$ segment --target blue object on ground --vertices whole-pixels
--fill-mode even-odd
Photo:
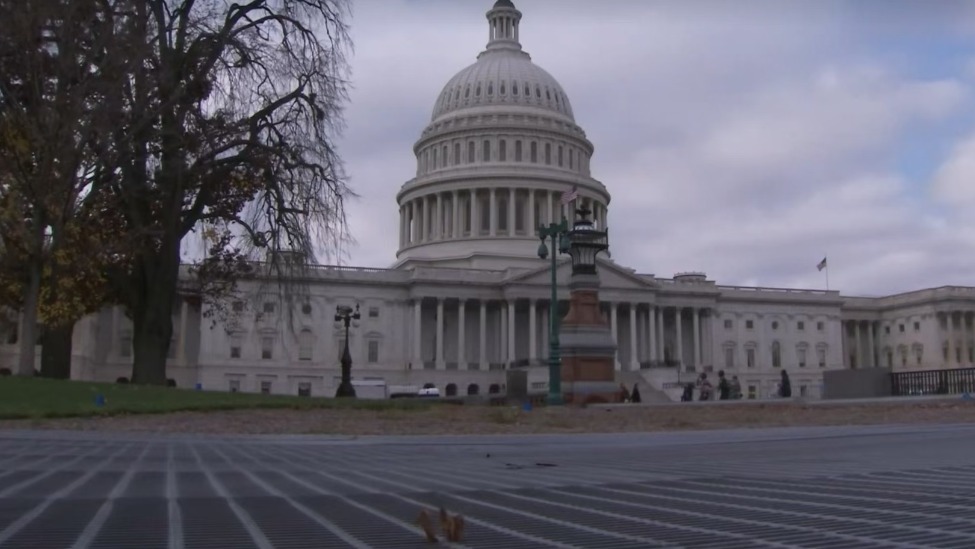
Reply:
[[[531,411],[532,409],[532,403],[529,401],[528,401],[524,403],[522,409],[525,411]]]
[[[202,384],[200,383],[196,383],[195,386],[195,390],[199,391],[202,390]]]
[[[106,403],[104,395],[98,393],[95,397],[95,403],[96,407],[103,407]]]

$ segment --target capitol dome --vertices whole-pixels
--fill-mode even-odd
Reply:
[[[520,43],[521,14],[510,0],[498,0],[486,14],[488,22],[488,43],[475,62],[452,76],[437,96],[430,121],[413,148],[417,163],[416,176],[403,185],[396,197],[400,208],[400,240],[396,266],[435,264],[442,267],[504,269],[537,267],[541,260],[537,257],[539,225],[574,219],[576,207],[587,206],[597,224],[605,227],[610,196],[604,185],[590,176],[590,159],[595,148],[575,121],[569,97],[555,78],[533,62]]]

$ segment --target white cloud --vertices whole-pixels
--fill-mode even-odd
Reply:
[[[966,223],[953,208],[962,200],[975,200],[975,146],[975,134],[948,157],[931,186],[936,196],[949,201],[942,209],[929,202],[923,184],[896,170],[900,146],[921,130],[933,131],[971,109],[969,82],[963,67],[956,76],[922,80],[885,55],[884,40],[907,33],[920,49],[936,39],[938,29],[953,25],[965,3],[911,14],[915,4],[901,2],[893,14],[855,2],[746,1],[737,3],[623,0],[596,4],[566,0],[521,0],[515,2],[523,12],[522,41],[534,60],[563,83],[579,121],[596,147],[592,173],[613,192],[610,219],[614,259],[642,271],[670,277],[676,271],[704,270],[720,283],[822,286],[823,279],[813,266],[829,252],[832,287],[855,293],[880,293],[962,281],[957,272],[972,271],[975,261],[958,250],[975,245],[975,224]],[[352,26],[357,51],[353,63],[354,87],[342,150],[361,200],[349,207],[352,228],[361,245],[352,251],[352,263],[383,266],[393,262],[397,241],[396,191],[416,170],[411,147],[429,119],[435,97],[450,76],[472,62],[487,40],[483,15],[492,1],[360,1]]]

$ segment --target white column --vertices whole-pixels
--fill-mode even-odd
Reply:
[[[637,351],[638,347],[637,315],[636,304],[631,302],[629,306],[630,338],[630,370],[634,371],[639,370],[639,359]]]
[[[618,308],[618,304],[615,302],[611,302],[610,307],[610,311],[611,329],[613,340],[617,347],[614,358],[615,368],[618,372],[621,368],[619,357],[619,353],[618,322],[617,318]]]
[[[676,344],[675,349],[676,359],[680,365],[683,369],[684,363],[682,333],[682,308],[677,306],[675,313]]]
[[[869,367],[876,367],[875,358],[876,354],[875,351],[874,328],[874,321],[870,320],[872,321],[868,321],[867,327],[868,331],[868,345],[869,353],[868,360],[866,366]]]
[[[480,302],[479,333],[479,355],[478,359],[479,365],[479,369],[487,369],[486,345],[487,321],[486,301],[482,300]]]
[[[468,366],[466,343],[466,328],[465,324],[466,308],[466,300],[460,299],[458,302],[458,342],[457,361],[459,370],[466,370]]]
[[[656,307],[656,322],[657,326],[656,348],[657,354],[656,359],[659,361],[663,361],[665,354],[665,332],[664,307]]]
[[[490,188],[489,197],[490,202],[489,207],[489,213],[490,217],[489,224],[489,235],[493,237],[497,234],[498,219],[497,210],[496,189]]]
[[[509,188],[508,217],[507,235],[512,236],[516,235],[516,189],[514,187]]]
[[[536,300],[533,298],[529,300],[529,360],[533,362],[537,359],[537,343]]]
[[[479,236],[480,232],[480,213],[477,201],[477,190],[473,188],[470,192],[469,216],[470,222],[470,236],[473,237]]]
[[[414,320],[413,324],[414,336],[413,354],[414,356],[413,363],[416,368],[421,369],[424,367],[422,359],[422,341],[421,337],[422,327],[422,299],[417,297],[414,301]]]
[[[436,195],[436,211],[434,217],[436,225],[433,235],[433,239],[438,240],[443,239],[444,235],[444,216],[443,193],[438,192]]]
[[[429,197],[426,196],[419,200],[421,204],[419,221],[417,235],[417,242],[426,242],[427,238],[427,220]]]
[[[948,340],[949,344],[947,365],[957,364],[957,358],[956,351],[957,341],[956,337],[957,333],[957,327],[955,319],[955,311],[948,311],[948,318],[947,326],[948,330]]]
[[[649,361],[653,361],[657,359],[656,354],[657,343],[656,338],[656,323],[655,321],[657,308],[651,305],[648,312],[648,323],[647,358]]]
[[[551,223],[556,221],[554,217],[553,211],[554,207],[553,200],[553,192],[547,190],[546,194],[547,202],[547,208],[545,218],[546,222]]]
[[[460,218],[461,216],[459,191],[454,190],[452,196],[452,213],[451,238],[456,239],[460,237],[461,231],[461,227]]]
[[[854,320],[854,348],[856,367],[859,368],[863,368],[863,364],[861,348],[860,343],[860,324],[859,320]],[[950,358],[950,352],[949,355]]]
[[[188,305],[185,299],[180,298],[180,317],[178,359],[185,364],[186,360],[186,347],[187,349],[186,340],[187,332],[188,310]]]
[[[701,367],[701,343],[700,320],[700,310],[696,307],[692,309],[693,329],[693,350],[692,359],[695,367]]]
[[[437,298],[436,321],[436,369],[445,369],[445,362],[443,354],[444,346],[444,298]]]
[[[423,196],[423,233],[420,237],[420,242],[426,242],[430,235],[430,196]]]
[[[531,235],[536,234],[537,225],[537,221],[535,218],[535,191],[530,189],[529,188],[528,194],[526,218],[527,219],[526,226],[526,234]]]
[[[498,317],[499,330],[497,334],[499,362],[506,363],[508,359],[507,354],[508,349],[507,344],[507,309],[508,305],[506,301],[499,304]]]
[[[508,363],[515,361],[515,353],[516,345],[515,347],[516,327],[516,301],[513,300],[508,303],[508,323],[507,327],[508,331],[507,345],[508,349]]]

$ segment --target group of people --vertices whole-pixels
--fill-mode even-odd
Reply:
[[[692,401],[695,389],[698,391],[698,400],[703,401],[714,400],[714,387],[708,379],[707,373],[701,373],[695,382],[690,382],[685,385],[681,399],[682,403]],[[733,376],[731,380],[727,379],[723,370],[719,370],[718,374],[717,395],[717,400],[733,400],[742,398],[741,385],[737,375]],[[778,396],[782,398],[790,398],[792,394],[790,380],[787,372],[782,369],[778,390]]]

